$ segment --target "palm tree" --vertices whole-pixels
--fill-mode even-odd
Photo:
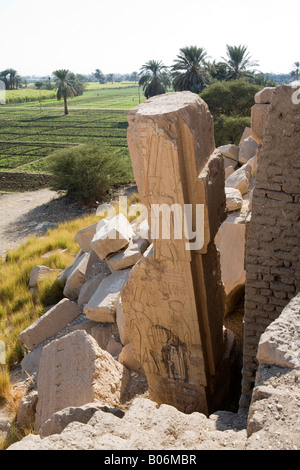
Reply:
[[[296,62],[294,62],[293,67],[294,67],[292,71],[291,70],[291,75],[294,79],[294,76],[298,82],[300,71],[300,62],[298,61]]]
[[[161,61],[150,60],[141,67],[139,75],[141,75],[139,82],[139,86],[143,86],[144,94],[147,99],[153,96],[166,93],[166,89],[170,84],[167,68]]]
[[[235,46],[226,45],[227,53],[227,58],[222,58],[229,69],[227,80],[235,80],[243,77],[252,80],[253,78],[253,71],[247,70],[258,65],[257,61],[252,61],[246,46],[243,45]]]
[[[0,80],[2,80],[5,84],[5,89],[8,90],[9,88],[9,81],[8,77],[7,77],[9,73],[9,69],[7,69],[0,72]]]
[[[55,86],[57,89],[57,100],[61,100],[63,98],[64,100],[64,104],[65,112],[66,116],[68,114],[67,99],[68,97],[72,98],[76,96],[76,92],[73,86],[73,82],[72,81],[69,77],[69,70],[64,69],[60,69],[53,72],[53,74],[55,78]]]
[[[211,78],[208,71],[208,66],[206,62],[207,54],[205,48],[194,46],[180,48],[180,52],[172,67],[173,85],[175,91],[181,91],[188,90],[198,94],[208,84]]]
[[[95,78],[99,81],[100,84],[104,84],[105,82],[105,77],[101,70],[100,69],[96,69],[95,73],[94,74]]]

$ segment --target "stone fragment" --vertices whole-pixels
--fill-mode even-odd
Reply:
[[[31,325],[19,334],[19,338],[28,349],[32,350],[47,339],[48,339],[55,335],[68,324],[82,313],[76,303],[71,301],[68,299],[63,299],[49,310]]]
[[[42,352],[43,346],[44,345],[40,345],[25,355],[21,362],[21,365],[22,371],[32,376],[37,373]]]
[[[216,245],[220,252],[222,279],[224,284],[226,296],[226,303],[225,312],[226,314],[233,310],[244,291],[246,275],[245,266],[245,249],[246,225],[239,223],[230,223],[225,220],[221,226],[215,239]]]
[[[87,332],[89,334],[91,334],[92,328],[99,324],[98,323],[91,320],[87,320],[84,314],[83,313],[83,318],[85,318],[82,322],[76,323],[75,324],[70,326],[70,330],[71,332],[79,330],[83,330]]]
[[[126,269],[128,270],[116,271],[102,280],[99,286],[90,300],[84,307],[84,312],[89,319],[100,322],[115,322],[116,318],[116,306],[120,293],[126,282],[130,273],[130,269]]]
[[[251,127],[245,127],[245,128],[242,135],[240,139],[239,146],[240,147],[244,139],[249,138],[247,137],[251,136],[252,132]]]
[[[248,161],[248,163],[251,167],[251,177],[254,177],[256,174],[257,170],[258,160],[257,156],[255,156],[251,158]]]
[[[234,169],[234,170],[239,166],[239,162],[235,160],[225,157],[223,157],[224,165],[225,172],[228,167],[233,167]]]
[[[132,241],[129,243],[128,247],[113,255],[109,255],[106,259],[108,265],[111,271],[122,270],[133,266],[141,257],[144,252],[148,248],[149,244],[148,240],[143,239],[138,237],[134,237]]]
[[[241,193],[238,189],[236,189],[229,187],[225,187],[226,201],[226,206],[228,211],[233,211],[237,210],[241,208],[243,203],[243,199]]]
[[[300,369],[300,341],[296,339],[300,337],[300,293],[298,293],[288,304],[283,310],[279,317],[269,325],[261,336],[258,346],[257,357],[259,364],[266,364],[286,368],[296,368]]]
[[[251,158],[255,156],[258,148],[258,144],[257,143],[252,137],[253,136],[250,136],[247,138],[241,143],[239,155],[239,161],[242,165],[243,164],[247,163]]]
[[[33,391],[21,399],[17,410],[16,419],[16,423],[19,428],[29,429],[34,427],[35,419],[36,408],[38,399],[38,391]]]
[[[100,259],[105,259],[109,254],[117,252],[128,245],[134,234],[132,227],[126,217],[121,212],[115,216],[103,219],[98,223],[97,230],[91,242],[91,247],[98,255]]]
[[[99,273],[99,274],[92,278],[86,281],[82,286],[79,293],[77,301],[78,306],[81,307],[88,303],[91,298],[92,297],[102,281],[108,274],[106,273]]]
[[[75,238],[76,241],[84,252],[88,253],[91,249],[91,242],[96,232],[98,222],[91,225],[80,230],[76,233]]]
[[[238,162],[239,160],[239,147],[233,144],[229,144],[225,145],[218,147],[218,151],[219,149],[223,154],[225,157],[229,158]]]
[[[111,337],[111,332],[110,328],[106,324],[102,324],[96,323],[94,327],[91,329],[91,333],[92,337],[96,340],[98,344],[103,350],[107,350],[107,346],[109,341]]]
[[[242,195],[247,193],[249,189],[249,187],[251,176],[251,165],[247,164],[245,164],[226,179],[225,183],[225,187],[230,188],[238,189],[241,193]]]
[[[76,300],[78,297],[81,289],[87,280],[91,271],[93,266],[99,259],[98,255],[92,250],[90,250],[89,253],[84,254],[80,260],[80,262],[74,266],[67,277],[63,293],[65,297],[67,297],[71,300]]]
[[[265,87],[265,88],[255,94],[254,99],[256,104],[270,104],[272,98],[273,92],[275,89],[275,87]]]
[[[118,327],[119,335],[122,345],[125,346],[128,342],[129,344],[129,340],[126,334],[126,330],[125,325],[126,327],[126,321],[124,312],[122,304],[122,300],[121,296],[120,296],[117,303],[116,310],[116,322]]]
[[[233,166],[229,166],[225,168],[225,180],[234,172],[234,168]]]
[[[125,366],[130,370],[140,373],[143,369],[143,368],[140,362],[135,358],[134,354],[134,350],[131,343],[128,343],[123,347],[121,352],[118,357],[118,361]]]
[[[96,412],[101,411],[110,413],[121,418],[125,414],[117,408],[110,408],[100,403],[94,402],[96,403],[89,403],[82,406],[74,407],[69,407],[57,412],[43,424],[39,432],[40,437],[45,437],[49,436],[53,434],[60,434],[70,423],[75,421],[80,423],[87,424]]]
[[[129,377],[128,370],[120,364],[108,353],[100,348],[95,340],[83,330],[71,333],[51,342],[44,347],[39,370],[37,387],[39,397],[36,412],[35,430],[39,431],[41,427],[54,413],[67,407],[75,407],[98,401],[108,406],[116,406],[119,402]]]
[[[259,144],[257,145],[262,145],[263,138],[267,119],[270,108],[270,104],[255,104],[251,109],[251,120],[252,136],[254,140]]]
[[[116,339],[111,339],[108,341],[107,348],[107,352],[109,352],[114,358],[118,358],[118,357],[122,350],[122,345],[119,340],[118,342]]]
[[[38,286],[39,281],[40,281],[48,275],[52,273],[56,273],[58,274],[62,271],[57,269],[52,269],[46,266],[40,265],[38,265],[33,268],[30,273],[29,284],[29,288],[34,288]]]
[[[71,273],[81,261],[84,257],[85,254],[83,250],[81,249],[80,249],[75,257],[75,258],[72,264],[63,270],[58,276],[57,280],[61,282],[64,285],[68,277]]]
[[[136,235],[141,238],[145,240],[148,240],[149,243],[151,243],[150,233],[148,221],[145,219],[137,225],[134,226],[133,229]]]

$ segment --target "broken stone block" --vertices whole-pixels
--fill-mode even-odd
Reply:
[[[52,273],[57,273],[57,274],[61,273],[61,270],[57,269],[52,269],[46,266],[42,265],[38,265],[33,268],[30,273],[29,286],[30,288],[34,288],[38,286],[39,281],[40,281],[48,275]]]
[[[121,352],[118,357],[118,361],[125,366],[130,370],[140,373],[143,369],[143,368],[140,362],[135,358],[134,354],[134,350],[131,343],[128,343],[123,347]]]
[[[120,293],[126,282],[130,273],[130,269],[126,269],[128,270],[116,271],[102,280],[96,291],[88,303],[84,307],[84,312],[89,319],[100,322],[115,322],[116,318],[116,306]]]
[[[256,104],[267,104],[271,103],[271,99],[273,94],[273,92],[275,89],[275,87],[265,87],[264,89],[255,94],[254,99]]]
[[[118,341],[115,339],[111,339],[108,341],[107,348],[107,352],[109,352],[114,358],[118,358],[118,357],[122,350],[122,344]]]
[[[272,322],[261,336],[258,346],[257,357],[259,364],[265,364],[285,368],[300,369],[300,342],[294,339],[300,337],[300,293],[298,293],[287,305],[277,319]]]
[[[134,225],[133,228],[134,231],[137,236],[145,240],[148,240],[149,244],[152,242],[150,236],[149,225],[147,220],[145,219],[137,225]]]
[[[233,211],[237,210],[241,208],[243,203],[243,199],[241,193],[238,189],[236,189],[229,187],[225,187],[226,201],[226,206],[228,211]]]
[[[251,176],[251,165],[247,164],[245,164],[226,179],[225,183],[225,187],[230,187],[231,188],[238,189],[241,193],[242,195],[247,193],[249,189],[249,187]]]
[[[91,333],[92,337],[96,340],[98,344],[103,350],[107,350],[107,347],[108,343],[111,338],[111,331],[110,327],[105,324],[100,324],[95,322],[93,322],[97,324],[92,328]]]
[[[29,394],[22,398],[19,404],[16,417],[16,423],[19,428],[25,428],[29,429],[34,426],[35,420],[36,407],[38,399],[38,395],[37,391],[31,391]]]
[[[81,314],[81,312],[77,304],[67,299],[63,299],[49,310],[31,325],[18,335],[19,338],[28,349],[32,350],[47,339],[55,335],[69,323]]]
[[[114,359],[110,354],[100,348],[92,336],[82,330],[73,332],[49,343],[44,347],[40,363],[37,386],[39,396],[36,412],[35,430],[38,432],[43,424],[56,412],[67,407],[84,405],[88,403],[99,402],[109,406],[116,406],[120,401],[124,389],[128,381],[129,375],[128,370]]]
[[[234,168],[233,166],[229,166],[225,168],[225,180],[234,172]]]
[[[128,342],[129,344],[129,340],[126,334],[125,329],[126,322],[123,308],[122,304],[122,300],[121,296],[120,296],[117,303],[116,310],[116,322],[118,327],[119,335],[122,345],[125,346]]]
[[[133,266],[141,257],[147,248],[148,248],[149,244],[148,240],[143,239],[138,237],[134,237],[132,241],[129,243],[128,247],[113,255],[109,255],[106,259],[106,261],[111,271],[122,270]]]
[[[239,147],[233,144],[229,144],[225,145],[218,147],[218,151],[219,149],[223,154],[225,157],[229,158],[238,162],[239,160]]]
[[[98,222],[91,225],[80,230],[76,233],[75,238],[76,241],[84,252],[88,253],[91,249],[91,242],[96,232]]]
[[[228,167],[233,167],[235,169],[239,166],[239,162],[235,160],[225,157],[223,157],[224,165],[225,172]]]
[[[100,259],[105,259],[109,254],[117,252],[128,245],[134,234],[132,227],[126,217],[121,212],[115,216],[103,219],[98,223],[97,230],[91,242],[91,247],[98,255]]]
[[[252,137],[253,136],[250,136],[244,140],[241,144],[239,155],[239,162],[243,164],[247,163],[251,158],[255,156],[258,148],[258,144],[257,143]]]
[[[245,127],[245,128],[242,135],[240,139],[239,146],[240,147],[244,139],[248,138],[250,135],[251,137],[252,131],[250,127]]]
[[[255,141],[260,145],[262,145],[263,138],[267,119],[270,108],[270,104],[255,104],[251,109],[251,120],[252,136]]]
[[[225,221],[221,226],[215,239],[216,245],[220,253],[222,280],[224,284],[226,297],[226,303],[225,312],[226,314],[233,310],[244,290],[246,274],[245,269],[245,249],[246,225],[241,223],[232,223]]]
[[[94,294],[97,289],[102,281],[108,274],[106,273],[99,273],[99,274],[92,278],[86,281],[82,286],[79,293],[77,301],[78,306],[81,307],[89,302],[89,301]]]
[[[81,258],[79,262],[74,267],[70,272],[66,280],[64,289],[63,294],[71,300],[76,300],[78,297],[81,289],[87,280],[91,271],[93,266],[99,259],[98,255],[92,250],[90,250],[89,253],[85,253]]]

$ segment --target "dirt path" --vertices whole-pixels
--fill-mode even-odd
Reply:
[[[75,204],[66,204],[64,198],[60,198],[57,193],[49,189],[43,189],[30,192],[0,194],[0,257],[5,256],[7,250],[17,247],[32,235],[45,233],[47,229],[53,227],[59,222],[77,217],[81,215],[85,215],[85,211],[81,209]]]

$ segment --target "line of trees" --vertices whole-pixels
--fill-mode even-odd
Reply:
[[[21,83],[22,83],[22,79],[15,69],[9,68],[11,69],[6,69],[2,71],[0,71],[0,80],[4,82],[6,90],[9,90],[18,89]]]

